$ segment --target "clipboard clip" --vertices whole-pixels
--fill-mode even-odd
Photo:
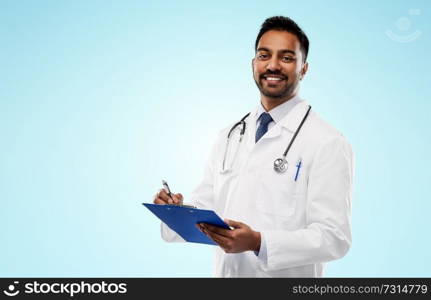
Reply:
[[[178,206],[188,208],[192,208],[196,209],[197,207],[192,205],[182,204],[176,204],[176,206]]]
[[[182,207],[186,208],[197,209],[197,207],[192,205],[182,204],[162,204],[162,205],[167,207],[167,209],[170,209],[172,207]]]

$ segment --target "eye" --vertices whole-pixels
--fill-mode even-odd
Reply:
[[[295,60],[295,58],[290,56],[285,56],[281,59],[285,62],[291,62]]]
[[[270,56],[267,54],[260,54],[256,57],[260,60],[263,60],[268,58]]]

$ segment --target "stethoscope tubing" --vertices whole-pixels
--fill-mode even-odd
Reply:
[[[229,171],[225,169],[226,158],[230,140],[232,132],[239,126],[242,126],[240,133],[239,145],[241,142],[246,129],[246,124],[245,119],[250,115],[250,111],[238,122],[233,125],[228,134],[226,144],[224,156],[222,164],[222,172]],[[286,149],[283,154],[282,158],[275,160],[281,160],[287,167],[287,163],[286,158],[289,151],[291,147],[309,114],[311,110],[311,106],[309,105],[306,113],[301,121],[300,125],[299,125],[289,143]],[[284,173],[285,169],[284,167],[283,171],[279,171]],[[236,152],[234,156],[235,158],[236,156]],[[277,171],[276,167],[274,167],[276,170]]]
[[[299,126],[295,132],[294,135],[291,140],[288,146],[283,154],[284,159],[287,155],[287,154],[296,138],[304,123],[308,116],[311,109],[311,106],[309,105],[308,109]]]

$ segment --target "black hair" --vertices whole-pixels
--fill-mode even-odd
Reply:
[[[255,44],[255,50],[256,52],[259,41],[264,33],[271,30],[283,31],[288,32],[295,35],[298,39],[300,43],[300,47],[304,57],[304,63],[306,60],[308,55],[309,47],[309,42],[308,38],[301,28],[291,19],[289,17],[279,16],[275,16],[273,17],[267,18],[261,26],[261,28],[257,36]]]

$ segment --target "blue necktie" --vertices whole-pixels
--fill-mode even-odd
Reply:
[[[273,121],[273,120],[269,113],[263,112],[259,118],[260,122],[259,121],[259,126],[256,132],[255,140],[256,144],[264,134],[268,131],[268,127],[269,123]]]

